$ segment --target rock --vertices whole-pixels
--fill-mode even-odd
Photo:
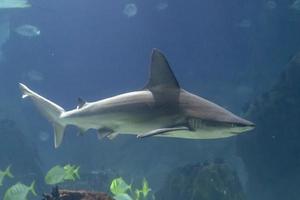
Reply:
[[[44,194],[43,197],[44,197],[43,200],[113,200],[112,198],[105,193],[101,192],[93,192],[82,190],[75,191],[73,190],[62,190],[57,188],[59,187],[54,187],[50,196],[50,194]]]
[[[97,192],[79,191],[62,190],[60,190],[60,200],[111,200],[113,199],[106,194],[107,193]]]
[[[300,181],[300,144],[299,146],[300,136],[299,132],[300,126],[300,53],[298,53],[288,64],[285,70],[278,81],[270,91],[262,95],[253,103],[249,107],[247,115],[250,120],[256,123],[256,127],[253,132],[238,137],[237,144],[237,151],[243,160],[245,164],[248,174],[248,192],[250,199],[271,199],[275,200],[284,199],[299,199],[300,193],[299,189]]]
[[[205,163],[192,165],[188,165],[177,169],[170,173],[162,189],[157,192],[155,196],[157,200],[214,200],[244,200],[245,198],[240,182],[236,174],[225,164],[221,162],[217,162],[215,163]]]

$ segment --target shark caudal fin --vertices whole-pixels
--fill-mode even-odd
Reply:
[[[65,112],[63,108],[36,93],[29,89],[28,87],[21,83],[19,83],[19,86],[22,93],[22,98],[26,98],[27,97],[31,98],[31,99],[41,112],[52,124],[54,129],[54,142],[55,148],[59,147],[62,142],[64,133],[64,130],[66,125],[61,118],[60,119],[61,114]]]

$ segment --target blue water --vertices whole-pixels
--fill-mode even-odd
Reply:
[[[217,157],[225,158],[237,172],[244,187],[247,187],[247,168],[235,150],[235,138],[212,141],[196,141],[152,138],[144,141],[139,141],[130,136],[121,136],[112,141],[108,140],[98,141],[93,131],[82,137],[77,137],[75,128],[68,128],[63,144],[59,149],[53,149],[52,127],[37,111],[29,101],[21,99],[17,83],[21,82],[68,110],[76,107],[78,97],[91,101],[142,88],[147,81],[150,53],[153,48],[159,48],[165,53],[181,86],[185,89],[219,104],[239,115],[243,115],[245,106],[264,92],[270,89],[292,56],[300,49],[300,11],[289,8],[293,1],[277,1],[275,8],[268,6],[268,1],[256,0],[251,1],[217,0],[203,1],[195,0],[185,1],[177,0],[167,1],[125,0],[121,1],[101,0],[67,0],[61,1],[31,0],[32,8],[0,10],[0,19],[9,16],[10,38],[1,46],[2,58],[0,62],[0,118],[14,120],[16,125],[22,132],[26,141],[36,154],[40,170],[44,173],[52,166],[63,163],[76,163],[84,171],[89,172],[100,167],[117,171],[129,179],[147,177],[155,190],[159,189],[167,173],[172,169],[185,164],[199,162]],[[22,24],[30,24],[40,28],[41,34],[36,37],[23,37],[13,30]],[[124,7],[130,3],[135,4],[137,11],[128,16],[124,13]],[[12,167],[19,157],[10,156]],[[159,3],[168,3],[163,7],[158,8]],[[0,157],[0,169],[4,169],[7,165],[2,165]],[[12,148],[18,151],[18,145]],[[23,174],[18,168],[18,174]],[[30,178],[24,181],[30,183]],[[4,144],[14,146],[15,144]]]

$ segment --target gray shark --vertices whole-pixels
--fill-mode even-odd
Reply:
[[[81,134],[85,133],[89,129],[96,129],[100,138],[106,137],[112,139],[119,134],[133,134],[140,138],[155,136],[194,139],[205,139],[224,138],[236,135],[254,128],[253,123],[237,116],[220,106],[194,94],[188,92],[181,88],[172,71],[166,58],[161,51],[154,49],[152,53],[150,67],[150,76],[148,82],[144,88],[140,90],[122,94],[105,99],[93,102],[86,102],[79,98],[79,105],[74,109],[66,112],[62,107],[43,97],[31,90],[22,83],[19,84],[22,94],[22,98],[29,97],[39,109],[44,116],[51,122],[54,128],[54,144],[56,149],[62,143],[65,127],[68,125],[74,125],[78,127]]]

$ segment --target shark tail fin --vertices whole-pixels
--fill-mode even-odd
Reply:
[[[14,177],[11,172],[11,166],[8,166],[5,171],[5,173],[4,171],[5,175],[9,177],[9,178],[13,178]]]
[[[80,179],[79,171],[80,167],[79,165],[74,171],[75,176],[79,179]]]
[[[41,96],[28,88],[28,87],[21,83],[19,83],[19,86],[22,93],[22,98],[24,98],[29,97],[34,103],[38,108],[43,115],[52,123],[54,130],[54,142],[55,148],[59,147],[62,142],[65,128],[67,124],[66,125],[61,117],[61,116],[65,111],[63,108],[49,100]]]

